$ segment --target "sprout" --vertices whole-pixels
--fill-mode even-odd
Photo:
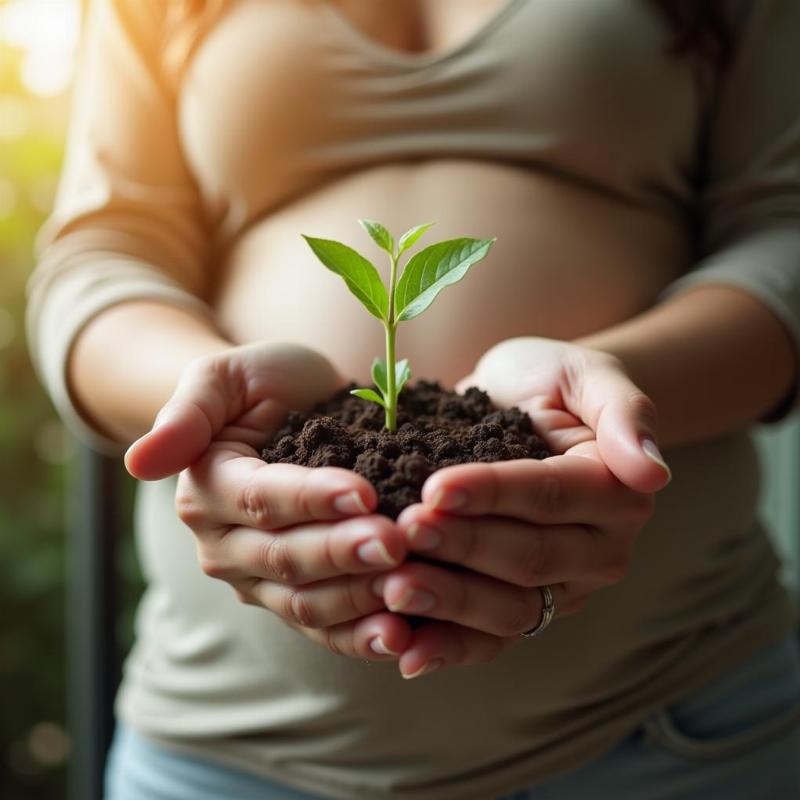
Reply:
[[[398,281],[397,276],[399,258],[435,223],[426,223],[413,227],[402,235],[396,245],[390,232],[380,223],[368,220],[358,220],[374,242],[389,255],[391,266],[388,292],[375,266],[353,249],[336,241],[303,236],[323,265],[343,278],[347,286],[369,312],[383,323],[386,335],[386,359],[374,358],[371,375],[378,392],[369,388],[354,389],[351,393],[385,408],[385,427],[389,430],[396,430],[397,397],[411,374],[408,359],[395,362],[395,337],[398,324],[416,317],[428,308],[441,290],[463,278],[470,267],[484,258],[495,239],[460,238],[439,242],[420,251],[409,259]]]

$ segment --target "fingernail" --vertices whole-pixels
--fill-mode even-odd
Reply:
[[[665,470],[671,480],[672,475],[671,471],[654,441],[650,439],[643,439],[641,442],[641,446],[642,450],[647,457],[656,463]]]
[[[383,542],[377,539],[373,539],[361,544],[357,549],[357,553],[360,559],[365,563],[369,565],[386,566],[396,566],[399,562],[391,556]]]
[[[412,613],[422,613],[430,610],[436,605],[437,599],[431,592],[411,587],[395,601],[391,603],[387,603],[387,607],[392,611],[400,611]]]
[[[455,510],[463,507],[467,504],[468,498],[468,493],[462,489],[452,489],[440,489],[434,496],[432,503],[433,507],[442,510]]]
[[[358,492],[352,491],[348,493],[336,496],[333,501],[333,506],[336,511],[346,514],[366,514],[370,511],[361,498]]]
[[[380,575],[372,582],[371,586],[373,593],[378,597],[382,599],[383,598],[383,594],[388,577],[387,575]]]
[[[418,550],[429,550],[438,547],[441,543],[442,537],[440,532],[434,528],[415,522],[408,528],[407,534],[408,534],[409,545]]]
[[[401,653],[390,650],[386,645],[381,636],[378,636],[370,641],[370,649],[376,653],[383,655],[391,655],[396,656]]]
[[[410,680],[432,672],[440,668],[444,663],[443,659],[437,658],[425,664],[420,668],[414,672],[406,674],[401,672],[402,677],[405,679]]]

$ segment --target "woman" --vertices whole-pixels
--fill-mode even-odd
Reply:
[[[30,329],[37,363],[61,414],[98,447],[127,452],[128,469],[142,480],[136,523],[147,588],[116,709],[121,723],[109,770],[109,797],[494,798],[597,798],[791,797],[800,788],[800,684],[792,605],[776,579],[776,559],[754,515],[758,473],[747,427],[785,414],[795,402],[800,321],[800,92],[794,56],[800,9],[792,0],[704,4],[640,0],[428,0],[386,3],[293,0],[174,3],[102,0],[94,8],[60,197],[42,238],[41,261],[31,285]],[[259,463],[256,450],[291,407],[310,407],[348,379],[364,381],[383,332],[306,250],[300,233],[343,239],[362,249],[357,217],[378,218],[395,232],[435,218],[437,235],[497,236],[491,257],[400,333],[398,350],[419,376],[484,388],[496,401],[528,409],[557,455],[545,462],[464,465],[436,472],[396,524],[375,514],[375,490],[357,474]],[[431,619],[412,632],[399,611]],[[427,564],[404,560],[424,551]]]

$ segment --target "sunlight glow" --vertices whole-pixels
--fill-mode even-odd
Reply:
[[[0,7],[0,42],[22,51],[23,55],[20,71],[20,78],[26,89],[37,95],[50,96],[62,93],[68,88],[73,75],[75,55],[80,33],[80,5],[78,0],[11,0]]]

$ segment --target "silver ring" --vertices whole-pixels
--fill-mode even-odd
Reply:
[[[541,633],[550,623],[555,615],[555,605],[552,591],[550,587],[545,585],[539,587],[544,603],[541,614],[541,618],[537,626],[520,634],[522,637],[531,638]]]

